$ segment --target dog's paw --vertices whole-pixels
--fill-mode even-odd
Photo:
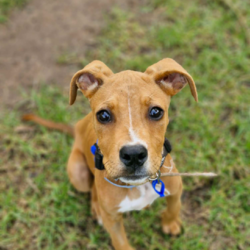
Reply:
[[[181,234],[182,232],[182,227],[180,222],[178,221],[172,221],[171,223],[167,224],[162,224],[162,229],[163,233],[173,236],[177,236]]]

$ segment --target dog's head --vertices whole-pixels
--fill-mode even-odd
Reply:
[[[74,104],[76,97],[78,87],[85,96],[89,99],[93,114],[93,122],[98,140],[98,144],[103,155],[103,162],[108,174],[112,178],[118,178],[125,183],[134,184],[139,184],[145,181],[146,178],[156,173],[159,169],[161,163],[165,133],[169,122],[168,115],[168,110],[171,97],[177,93],[188,83],[190,87],[192,95],[197,102],[198,99],[195,84],[191,76],[178,63],[171,59],[167,58],[162,60],[148,68],[144,73],[132,71],[125,71],[115,74],[103,63],[99,61],[94,61],[78,72],[72,78],[70,90],[70,105]]]

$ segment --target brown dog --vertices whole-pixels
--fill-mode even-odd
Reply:
[[[75,140],[69,159],[67,169],[70,181],[76,189],[82,192],[92,192],[92,211],[100,223],[102,223],[111,236],[113,245],[116,250],[129,250],[133,249],[128,242],[123,225],[122,212],[134,210],[140,210],[149,205],[159,196],[151,185],[151,178],[156,177],[159,170],[163,173],[171,171],[178,172],[170,155],[163,157],[164,147],[164,138],[168,123],[168,110],[171,97],[178,93],[188,82],[194,99],[198,100],[195,84],[191,76],[174,60],[167,58],[149,67],[144,73],[132,71],[125,71],[115,74],[103,63],[99,61],[94,61],[78,72],[73,76],[70,86],[70,106],[75,102],[78,88],[89,99],[92,111],[83,119],[76,124],[74,131],[65,125],[52,123],[32,115],[25,116],[24,120],[32,120],[48,127],[62,130],[74,134]],[[181,205],[182,181],[180,177],[162,177],[161,180],[165,186],[164,193],[166,197],[168,206],[162,215],[162,229],[165,234],[178,235],[181,231],[181,223],[179,215]],[[91,152],[91,146],[98,141],[96,159]],[[96,169],[94,164],[101,164],[102,170]],[[137,187],[125,188],[132,185]]]

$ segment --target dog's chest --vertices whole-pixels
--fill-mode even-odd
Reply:
[[[149,182],[140,186],[136,187],[138,190],[140,194],[140,196],[138,197],[133,199],[129,196],[127,196],[120,202],[119,207],[119,212],[125,212],[135,210],[140,210],[147,206],[152,204],[159,196],[154,190]],[[134,187],[133,189],[130,191],[133,191]]]

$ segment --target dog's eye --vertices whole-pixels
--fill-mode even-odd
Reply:
[[[112,117],[109,111],[107,110],[102,110],[98,112],[97,112],[96,116],[98,121],[101,123],[103,123],[103,124],[111,122],[112,118]]]
[[[159,120],[163,117],[164,111],[160,108],[158,107],[154,107],[150,109],[149,112],[149,117],[153,120]]]

